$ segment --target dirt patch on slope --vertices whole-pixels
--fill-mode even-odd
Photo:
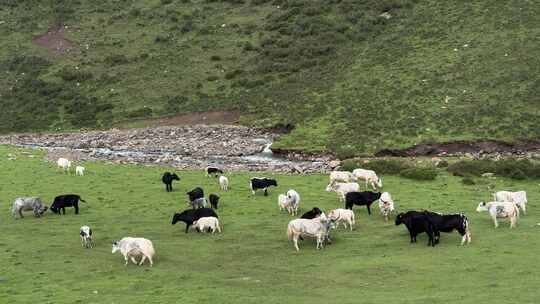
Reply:
[[[209,111],[205,112],[197,112],[166,117],[153,118],[137,120],[133,120],[128,123],[130,125],[134,124],[146,127],[172,126],[187,125],[195,125],[199,124],[210,125],[220,124],[227,125],[233,125],[238,124],[241,115],[240,112],[232,111]],[[119,128],[123,128],[126,124],[120,124]]]
[[[457,155],[466,153],[477,154],[495,154],[500,153],[519,154],[523,154],[527,152],[531,152],[540,151],[540,140],[525,140],[513,142],[512,143],[508,142],[493,140],[478,140],[474,141],[458,141],[442,143],[434,143],[420,144],[404,149],[385,149],[375,153],[375,156],[380,157],[393,156],[402,157],[425,156],[434,156]]]
[[[65,38],[65,33],[67,29],[67,26],[61,25],[57,25],[49,28],[47,32],[41,35],[34,37],[32,41],[36,44],[44,47],[48,49],[54,53],[60,55],[64,55],[73,51],[74,49],[74,45],[72,42]]]

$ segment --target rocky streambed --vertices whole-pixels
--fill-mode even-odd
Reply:
[[[210,165],[218,166],[230,171],[246,170],[253,171],[260,171],[297,172],[301,173],[328,172],[337,163],[329,157],[317,156],[299,161],[275,156],[269,148],[272,142],[279,135],[264,130],[232,125],[194,125],[192,126],[158,127],[124,130],[114,129],[103,131],[94,131],[74,133],[37,133],[0,136],[0,144],[6,144],[24,147],[45,149],[49,160],[55,160],[59,157],[66,157],[78,161],[84,161],[105,160],[117,163],[166,165],[181,169],[202,169]]]

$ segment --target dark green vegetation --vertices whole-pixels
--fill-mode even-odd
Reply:
[[[466,160],[457,162],[448,166],[448,171],[453,174],[459,176],[469,176],[467,175],[479,176],[485,173],[493,173],[498,176],[503,176],[515,179],[540,178],[540,164],[537,162],[524,159],[522,160],[507,159],[499,161],[487,160]]]
[[[365,208],[356,208],[357,226],[352,233],[341,228],[333,232],[334,243],[320,252],[311,240],[301,242],[301,252],[297,255],[286,238],[286,225],[292,217],[278,211],[277,195],[293,187],[302,195],[301,212],[317,205],[325,210],[340,207],[335,194],[323,191],[329,178],[322,175],[276,175],[280,186],[270,190],[270,195],[252,197],[246,185],[249,178],[257,173],[235,173],[230,175],[230,192],[220,192],[215,179],[205,177],[203,172],[179,172],[182,179],[173,193],[166,193],[159,175],[168,168],[111,165],[103,163],[85,163],[88,173],[84,178],[60,173],[52,164],[43,162],[38,152],[31,151],[36,157],[30,158],[17,149],[0,147],[0,168],[9,174],[0,174],[0,195],[2,199],[0,217],[0,253],[0,293],[3,303],[211,303],[306,303],[311,302],[370,303],[448,303],[457,300],[461,303],[536,303],[538,295],[537,288],[540,282],[536,248],[540,245],[538,200],[538,180],[479,179],[474,187],[462,185],[461,178],[442,173],[433,181],[417,181],[384,174],[385,190],[391,192],[398,211],[423,208],[444,212],[465,212],[471,221],[472,245],[459,247],[460,237],[456,234],[443,234],[440,246],[429,249],[425,235],[419,237],[418,244],[410,245],[406,229],[391,222],[386,223],[378,213],[368,216]],[[206,191],[221,194],[222,206],[218,212],[225,231],[215,236],[194,233],[184,234],[182,224],[170,226],[172,212],[186,208],[184,192],[197,185],[203,186]],[[527,190],[530,207],[526,216],[522,216],[517,229],[509,230],[507,220],[496,230],[487,214],[474,212],[479,201],[490,199],[493,189]],[[71,208],[64,217],[47,212],[43,218],[35,218],[29,214],[22,220],[12,219],[9,210],[15,197],[39,195],[48,203],[56,195],[71,192],[80,194],[88,202],[81,204],[81,213],[76,216]],[[124,266],[121,254],[111,254],[111,241],[129,235],[152,239],[157,252],[154,267]],[[93,227],[97,246],[90,250],[81,248],[77,230],[85,223]],[[7,153],[15,154],[17,161],[7,160]]]
[[[70,1],[2,0],[0,4],[0,74],[0,106],[0,132],[108,127],[118,122],[138,118],[217,109],[243,111],[242,123],[260,126],[293,123],[297,128],[274,147],[320,151],[329,150],[346,157],[388,148],[405,147],[418,142],[482,138],[512,139],[539,137],[539,65],[540,7],[533,1],[502,1],[326,0],[266,0]],[[73,51],[57,55],[31,42],[33,38],[44,33],[56,24],[66,24],[65,36],[73,45]],[[382,18],[381,13],[390,14],[390,19]]]
[[[519,180],[530,178],[540,178],[540,165],[538,161],[526,159],[505,159],[497,161],[488,159],[480,160],[468,160],[450,159],[451,164],[446,160],[441,160],[437,164],[427,159],[387,158],[365,159],[358,158],[345,160],[342,164],[342,170],[352,171],[357,168],[361,168],[373,170],[381,174],[391,174],[419,180],[432,180],[436,178],[438,170],[445,170],[456,176],[468,177],[471,181],[471,176],[480,176],[485,173],[491,173],[497,176],[506,177]]]

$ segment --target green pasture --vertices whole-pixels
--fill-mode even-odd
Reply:
[[[435,181],[422,182],[384,175],[384,189],[392,194],[398,211],[423,208],[444,212],[464,212],[470,219],[473,243],[461,248],[459,234],[443,234],[441,244],[434,248],[429,248],[424,234],[411,246],[405,227],[384,222],[377,209],[370,217],[364,207],[355,209],[358,224],[352,233],[341,228],[332,232],[334,243],[317,252],[313,240],[303,241],[297,254],[286,238],[286,225],[293,218],[277,208],[277,196],[290,188],[296,189],[302,196],[301,211],[317,206],[325,210],[342,206],[334,193],[325,192],[327,175],[292,175],[248,172],[230,173],[230,192],[220,192],[216,179],[205,177],[202,171],[178,171],[182,181],[173,185],[175,192],[166,193],[159,175],[171,168],[91,163],[84,163],[88,173],[82,177],[60,173],[52,163],[44,162],[42,152],[2,146],[0,150],[0,303],[10,303],[336,303],[538,303],[540,282],[538,256],[539,238],[538,180],[516,181],[501,178],[481,180],[474,186],[463,186],[461,179],[442,172]],[[183,232],[184,224],[170,225],[173,213],[187,208],[185,191],[201,185],[207,193],[219,193],[222,205],[218,211],[224,232],[216,235]],[[487,214],[474,212],[478,201],[490,198],[488,187],[527,191],[530,205],[526,216],[522,216],[516,229],[510,230],[506,220],[496,230]],[[21,196],[40,196],[48,205],[56,194],[78,193],[88,202],[82,204],[79,216],[69,208],[65,217],[48,212],[41,218],[34,218],[29,212],[24,219],[13,219],[10,213],[12,200]],[[111,254],[111,242],[126,236],[140,236],[152,240],[156,251],[154,267],[129,265],[125,267],[121,254]],[[254,198],[247,187],[250,176],[275,176],[279,186],[271,189],[268,198],[258,193]],[[79,227],[85,224],[93,227],[96,246],[92,250],[80,246]]]

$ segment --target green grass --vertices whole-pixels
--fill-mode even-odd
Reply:
[[[444,212],[465,212],[470,219],[472,234],[472,245],[460,248],[458,234],[443,234],[441,244],[435,248],[426,247],[426,235],[420,236],[418,244],[410,245],[405,227],[385,222],[377,212],[368,217],[365,208],[356,208],[357,226],[353,232],[339,230],[333,232],[334,243],[319,252],[312,241],[302,241],[300,254],[295,253],[285,234],[286,226],[291,217],[277,210],[277,195],[292,187],[302,195],[302,212],[315,205],[327,210],[340,206],[335,195],[324,191],[327,175],[277,175],[279,187],[270,190],[270,195],[252,197],[247,187],[249,177],[263,173],[230,173],[231,188],[229,192],[220,192],[216,180],[204,177],[202,172],[179,172],[183,181],[175,184],[173,193],[165,193],[159,175],[168,168],[137,166],[120,166],[104,163],[84,163],[89,173],[83,177],[62,174],[50,163],[42,162],[41,153],[31,151],[36,157],[30,158],[19,149],[2,146],[0,150],[0,195],[2,199],[0,253],[0,294],[4,303],[210,303],[304,303],[308,302],[371,303],[446,303],[457,300],[461,303],[537,303],[538,272],[536,247],[540,246],[538,235],[538,180],[523,181],[479,179],[476,186],[463,186],[460,178],[441,173],[435,181],[421,182],[385,175],[385,190],[392,192],[398,211],[423,208]],[[184,192],[198,185],[203,186],[206,192],[221,194],[222,206],[218,211],[224,230],[222,234],[212,235],[183,232],[183,224],[170,225],[172,213],[186,208]],[[487,215],[474,212],[478,202],[489,198],[489,185],[499,189],[527,190],[530,203],[529,213],[521,218],[518,228],[510,230],[506,221],[496,230]],[[43,218],[35,218],[29,214],[22,220],[13,219],[8,211],[15,197],[36,195],[48,202],[57,194],[79,193],[88,203],[82,205],[79,216],[70,209],[64,217],[48,212]],[[111,254],[111,241],[130,235],[146,237],[153,241],[156,251],[154,267],[124,266],[121,254]],[[77,229],[86,223],[95,230],[96,247],[90,250],[81,248]],[[16,154],[17,161],[7,160],[7,153]]]
[[[540,33],[539,6],[532,1],[477,1],[351,0],[278,0],[72,1],[9,1],[0,6],[0,35],[5,38],[0,46],[0,104],[4,110],[0,114],[0,132],[105,128],[134,119],[217,109],[242,111],[242,123],[263,127],[291,123],[298,127],[280,140],[275,146],[291,149],[360,155],[386,148],[403,148],[420,142],[483,138],[511,140],[539,137],[538,76],[540,69],[538,37]],[[56,21],[69,25],[66,35],[77,47],[77,51],[67,56],[56,56],[31,42],[32,38],[43,33]],[[389,21],[379,16],[383,11],[393,15]]]

